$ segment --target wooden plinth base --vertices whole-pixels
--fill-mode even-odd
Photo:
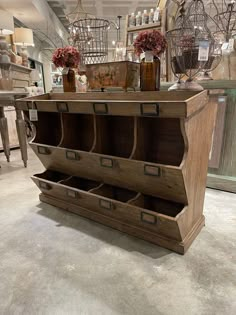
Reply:
[[[73,204],[67,204],[69,203],[64,201],[41,193],[39,196],[40,201],[47,203],[54,206],[74,213],[95,221],[104,225],[111,227],[120,231],[128,234],[142,239],[171,250],[176,252],[180,254],[185,254],[187,250],[190,246],[201,230],[205,223],[205,218],[203,215],[201,218],[196,224],[184,240],[185,241],[179,242],[151,232],[130,224],[124,223],[115,219],[93,211],[88,209],[83,208]]]

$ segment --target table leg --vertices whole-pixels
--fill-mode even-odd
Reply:
[[[27,153],[27,141],[25,129],[25,122],[22,116],[22,111],[17,109],[16,110],[16,127],[19,141],[21,153],[22,159],[24,163],[24,166],[27,167],[28,154]]]
[[[4,108],[2,107],[0,107],[0,133],[1,135],[4,152],[8,162],[10,161],[10,153],[9,136],[8,129],[7,118],[5,116],[4,112]]]

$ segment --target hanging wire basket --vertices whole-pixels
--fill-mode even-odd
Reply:
[[[84,19],[79,19],[73,23],[71,32],[72,36],[73,44],[78,48],[81,53],[82,57],[82,62],[85,64],[100,63],[107,62],[108,56],[108,32],[111,23],[107,20],[98,18],[88,18]]]

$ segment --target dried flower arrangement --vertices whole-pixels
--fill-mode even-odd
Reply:
[[[78,66],[80,62],[80,54],[78,50],[72,46],[67,46],[63,48],[58,48],[54,51],[52,59],[52,61],[56,67],[69,67],[74,68],[78,67]]]
[[[141,53],[148,51],[152,52],[154,56],[158,56],[162,53],[164,53],[167,47],[167,42],[165,37],[160,31],[156,30],[146,30],[148,31],[143,31],[139,33],[133,45],[134,45],[135,52],[139,57]]]

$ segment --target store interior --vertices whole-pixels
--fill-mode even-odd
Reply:
[[[236,0],[164,0],[156,1],[127,0],[0,0],[0,261],[0,315],[72,315],[77,314],[136,315],[232,315],[236,313],[236,264],[236,28]]]

